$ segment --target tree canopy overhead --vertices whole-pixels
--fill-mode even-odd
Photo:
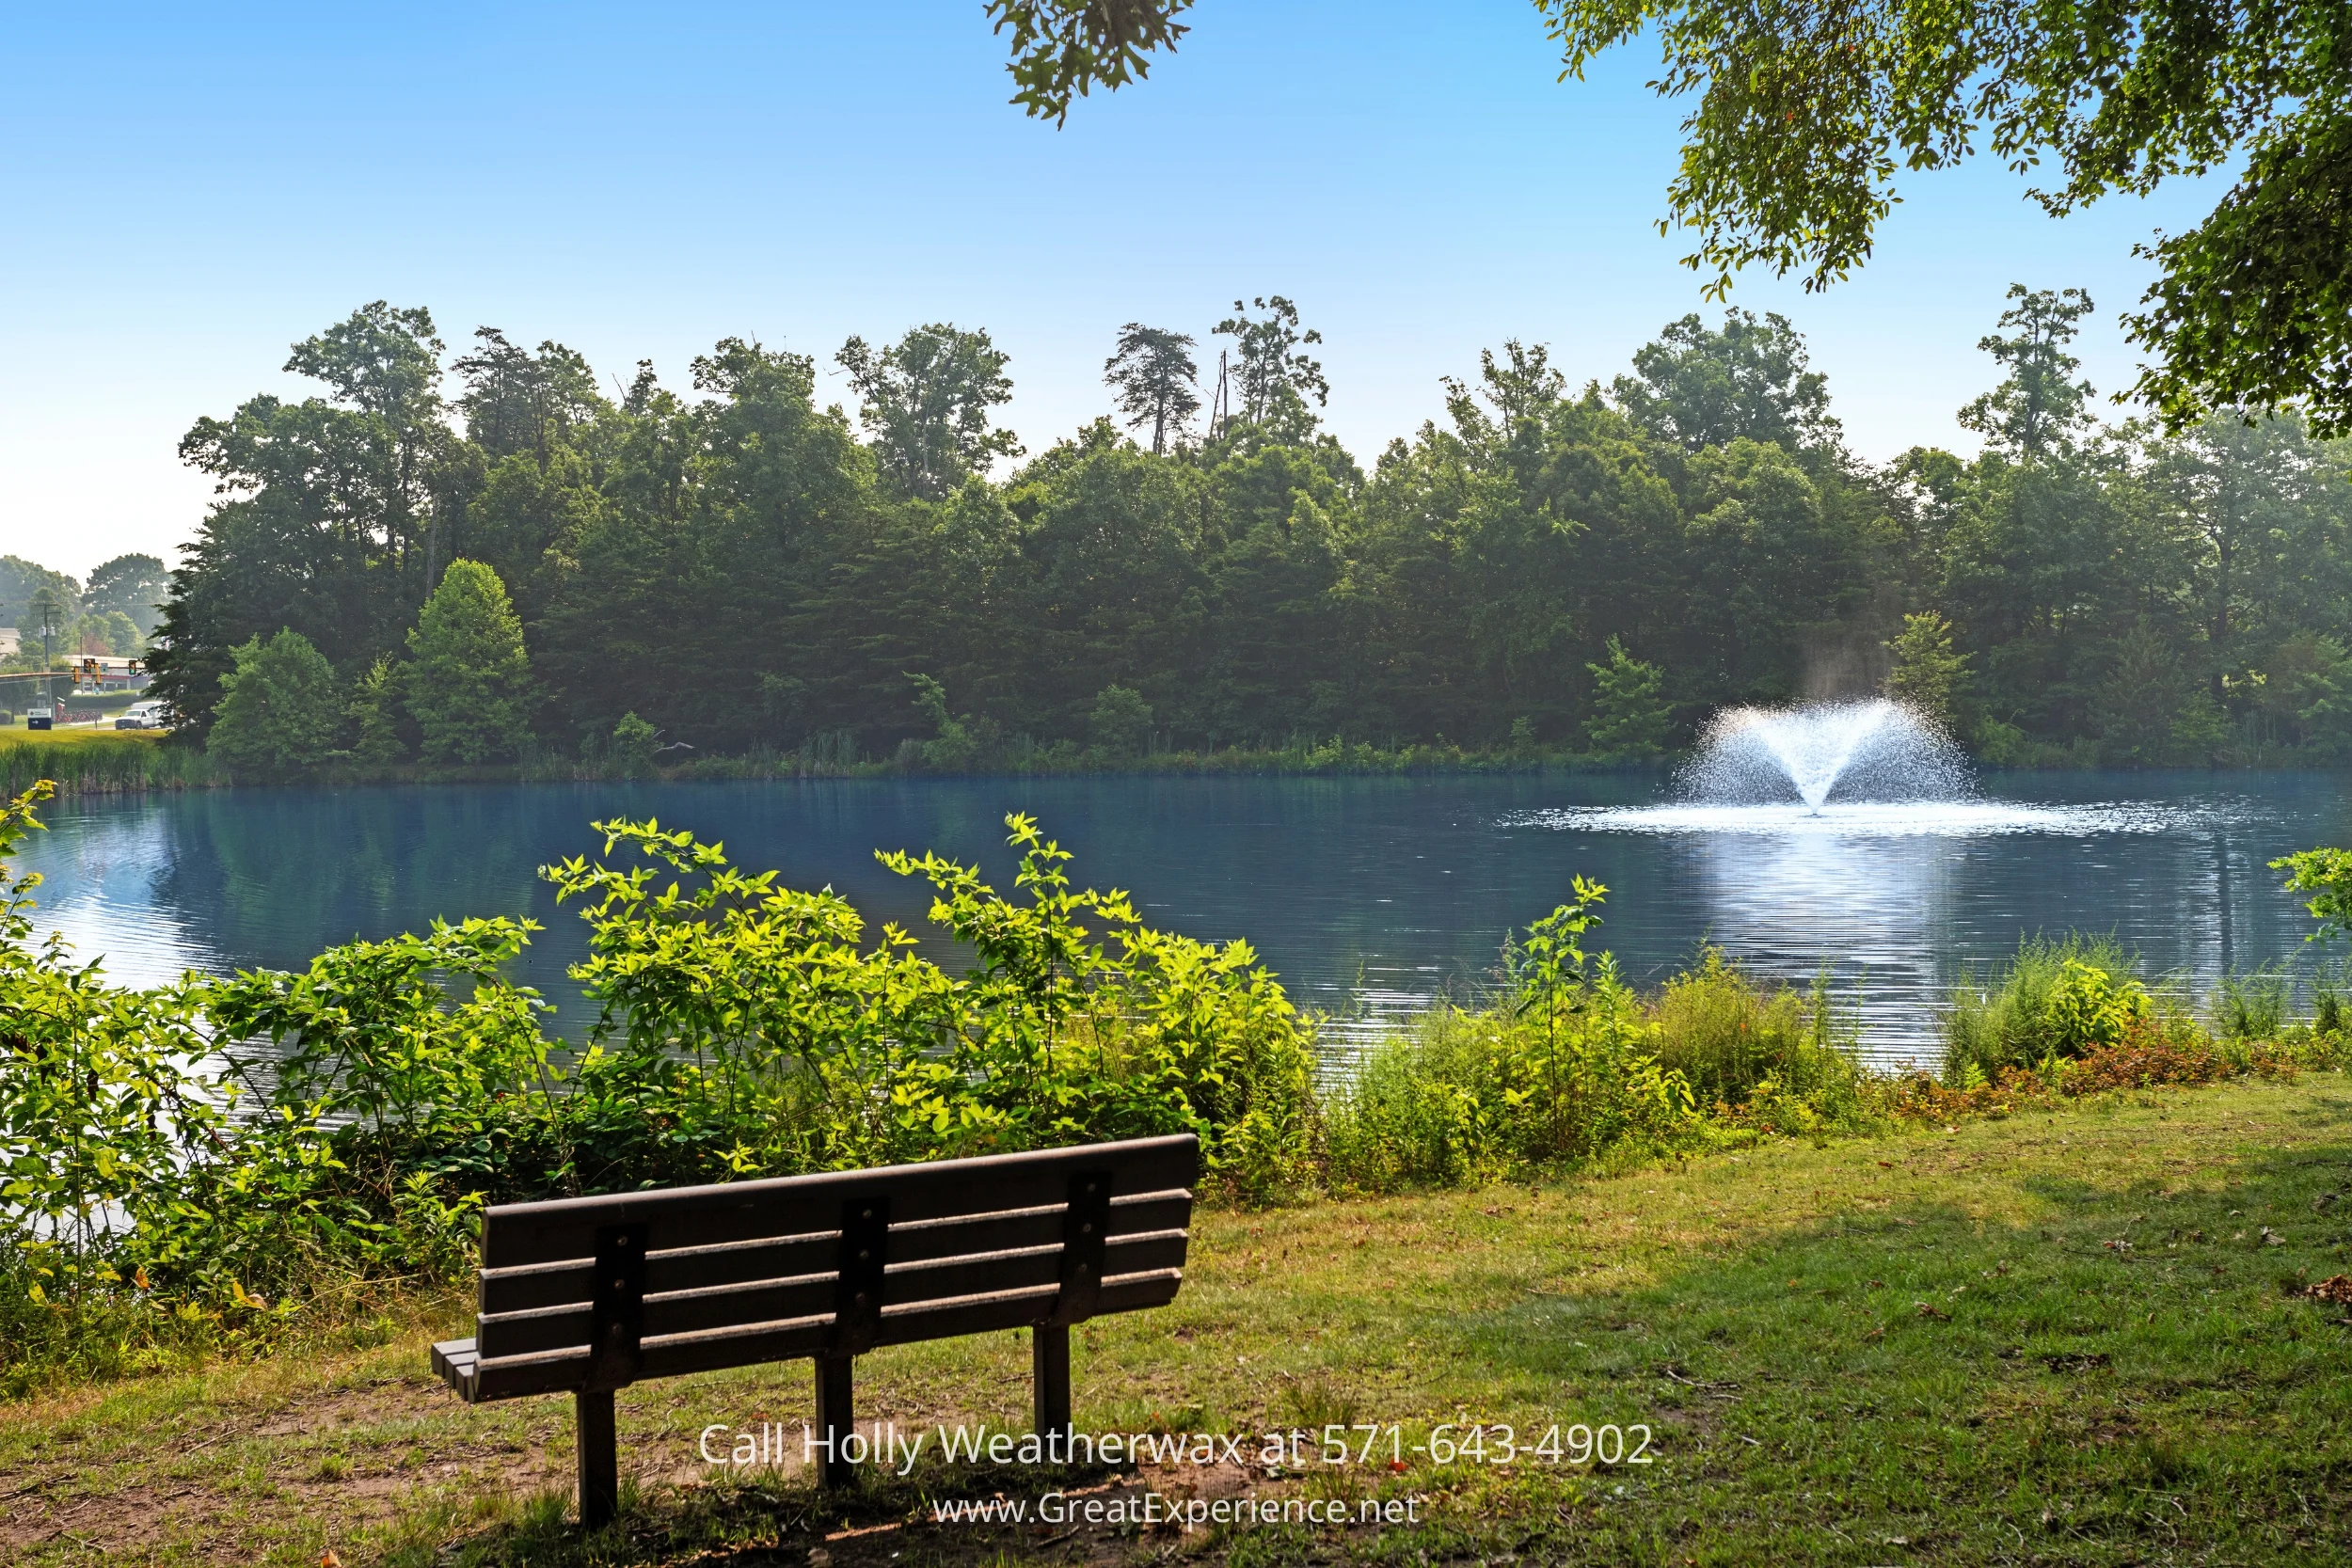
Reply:
[[[1709,292],[1719,298],[1735,270],[1756,263],[1823,288],[1865,262],[1905,174],[1950,166],[1981,150],[2039,179],[2033,195],[2056,216],[2111,194],[2146,194],[2169,178],[2238,167],[2236,181],[2201,225],[2138,247],[2161,271],[2126,328],[2153,358],[2134,388],[2176,432],[2215,412],[2300,406],[2320,434],[2352,431],[2352,6],[2333,0],[1534,0],[1575,77],[1599,54],[1648,32],[1663,46],[1661,95],[1694,98],[1669,200],[1673,219],[1698,235],[1687,264],[1716,272]],[[990,0],[989,12],[1011,36],[1017,104],[1060,124],[1076,95],[1142,78],[1152,51],[1175,47],[1190,0]]]

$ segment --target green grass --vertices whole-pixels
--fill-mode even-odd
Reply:
[[[60,794],[208,786],[227,783],[226,774],[202,752],[165,746],[160,732],[115,730],[111,728],[33,731],[17,726],[0,731],[0,794],[14,795],[42,777],[56,781]]]
[[[1406,1474],[1205,1477],[1264,1494],[1371,1487],[1424,1497],[1422,1525],[1330,1533],[1290,1527],[1144,1536],[928,1525],[924,1493],[1033,1495],[1042,1477],[929,1471],[842,1498],[819,1496],[796,1472],[713,1483],[692,1445],[707,1422],[802,1421],[810,1408],[805,1362],[646,1385],[622,1394],[621,1430],[633,1502],[617,1529],[585,1541],[561,1519],[570,1460],[568,1402],[551,1398],[467,1409],[422,1376],[423,1347],[455,1314],[380,1318],[273,1358],[59,1392],[0,1413],[0,1557],[20,1563],[314,1563],[331,1546],[345,1564],[808,1563],[818,1546],[835,1567],[1013,1560],[1438,1562],[2209,1563],[2339,1560],[2352,1549],[2352,1332],[2344,1311],[2288,1292],[2349,1267],[2352,1194],[2352,1085],[2330,1072],[2296,1081],[2100,1098],[2062,1111],[1820,1147],[1792,1140],[1596,1180],[1203,1215],[1184,1294],[1172,1308],[1086,1324],[1077,1338],[1078,1421],[1089,1430],[1166,1422],[1242,1431],[1336,1419],[1401,1423],[1408,1444],[1438,1421],[1649,1423],[1659,1463],[1639,1468],[1409,1464]],[[887,1351],[860,1361],[862,1418],[1025,1421],[1025,1338],[999,1336]],[[1174,1471],[1149,1478],[1164,1493],[1205,1479]]]
[[[159,745],[163,737],[162,732],[116,730],[110,726],[102,728],[71,727],[40,731],[24,728],[21,723],[0,730],[0,744],[18,744],[45,747],[119,744],[151,747]]]

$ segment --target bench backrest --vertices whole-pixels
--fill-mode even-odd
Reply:
[[[1199,1158],[1198,1139],[1186,1134],[1055,1150],[492,1208],[484,1213],[479,1325],[466,1395],[476,1401],[565,1389],[615,1387],[639,1379],[807,1356],[855,1354],[877,1346],[1082,1318],[1167,1304],[1181,1285]]]

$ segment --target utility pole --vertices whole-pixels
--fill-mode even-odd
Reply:
[[[54,702],[51,688],[52,639],[60,628],[56,624],[58,608],[54,591],[44,584],[34,593],[28,606],[36,614],[42,642],[41,681],[41,703],[54,711]]]
[[[1224,425],[1230,419],[1230,408],[1228,389],[1228,352],[1220,349],[1216,386],[1210,412],[1209,427],[1211,439],[1216,439],[1222,434]]]

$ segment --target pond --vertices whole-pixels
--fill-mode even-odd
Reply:
[[[1488,978],[1506,933],[1551,909],[1578,873],[1609,885],[1601,941],[1641,982],[1660,979],[1710,940],[1761,973],[1806,982],[1826,965],[1873,1055],[1890,1062],[1929,1053],[1944,991],[1965,969],[2011,953],[2023,933],[2113,932],[2155,972],[2196,985],[2271,961],[2303,960],[2308,919],[2265,863],[2294,848],[2347,841],[2352,807],[2343,774],[2036,773],[1988,778],[1978,805],[1899,822],[1791,811],[1710,817],[1643,809],[1667,795],[1661,775],[1361,778],[1089,778],[246,789],[56,801],[24,860],[47,878],[39,919],[121,981],[155,982],[184,970],[298,965],[324,944],[421,927],[434,915],[528,914],[545,925],[520,976],[557,1001],[575,1037],[594,1014],[564,975],[584,948],[580,925],[533,875],[539,863],[600,848],[590,819],[642,815],[723,841],[739,863],[845,893],[868,917],[927,934],[928,890],[876,864],[875,848],[938,848],[1009,883],[1002,816],[1027,811],[1075,854],[1074,879],[1129,890],[1149,920],[1199,938],[1248,938],[1300,1004],[1342,1015],[1329,1038],[1342,1051],[1439,994],[1470,995]]]

